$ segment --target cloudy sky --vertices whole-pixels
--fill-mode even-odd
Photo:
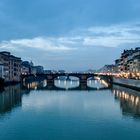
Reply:
[[[54,69],[77,70],[97,69],[101,67],[105,64],[109,64],[114,63],[114,60],[118,58],[122,50],[125,49],[134,48],[140,46],[140,0],[0,0],[0,51],[4,50],[9,51],[25,60],[31,60],[37,65],[43,65],[47,69]]]

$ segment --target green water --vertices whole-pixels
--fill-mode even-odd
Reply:
[[[37,90],[37,87],[33,90],[23,88],[19,85],[7,87],[6,86],[5,91],[1,91],[0,96],[0,140],[140,140],[140,99],[139,92],[124,88],[115,86],[111,89],[105,90],[75,90],[71,91],[67,90],[62,91],[60,90]],[[63,84],[60,83],[62,87]]]

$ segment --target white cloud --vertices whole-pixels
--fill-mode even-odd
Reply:
[[[140,43],[140,26],[134,25],[114,25],[116,26],[100,27],[92,27],[87,29],[79,30],[78,36],[80,33],[82,38],[82,43],[84,46],[88,46],[99,47],[99,46],[106,47],[119,47],[121,45],[132,43]]]
[[[140,43],[140,25],[136,24],[133,24],[129,25],[118,25],[102,27],[92,27],[84,29],[76,30],[70,34],[64,35],[66,36],[54,37],[37,37],[29,39],[19,39],[7,41],[2,41],[0,44],[0,48],[6,49],[19,50],[17,49],[30,48],[39,49],[45,51],[70,51],[78,49],[85,48],[88,46],[95,47],[119,47],[120,45],[132,43]]]
[[[56,38],[52,38],[38,37],[34,37],[36,38],[28,39],[21,39],[6,41],[1,42],[0,45],[1,48],[10,49],[18,48],[16,49],[25,48],[31,48],[38,49],[46,51],[69,51],[74,49],[76,48],[71,48],[66,45],[70,43],[68,42],[64,42],[64,43],[60,40]]]

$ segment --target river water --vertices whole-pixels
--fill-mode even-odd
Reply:
[[[47,89],[47,84],[45,81],[39,84],[35,83],[27,84],[23,86],[19,85],[5,87],[5,90],[0,92],[0,140],[122,140],[126,139],[129,140],[140,140],[140,93],[136,91],[114,85],[111,89],[102,89],[102,87],[107,86],[104,82],[93,80],[88,81],[88,87],[98,87],[97,90],[82,90],[75,88],[79,85],[79,81],[63,81],[59,80],[55,82],[55,86],[58,87],[65,88],[66,90]],[[74,88],[76,90],[69,90]],[[38,87],[42,86],[42,88]]]

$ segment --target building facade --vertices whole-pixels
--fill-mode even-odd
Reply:
[[[4,66],[0,61],[0,78],[4,78]]]
[[[116,66],[117,65],[115,65],[111,64],[113,65],[106,65],[99,70],[98,72],[103,73],[107,73],[110,74],[108,73],[112,74],[117,72],[118,70]]]
[[[21,74],[25,75],[30,74],[31,74],[31,69],[33,65],[31,62],[27,61],[22,61],[21,68]]]
[[[34,66],[33,62],[25,61],[23,61],[22,64],[21,69],[21,73],[26,75],[29,74],[40,74],[44,73],[44,69],[43,66]]]
[[[32,69],[33,74],[40,74],[44,73],[44,69],[43,66],[34,66]]]
[[[4,52],[0,52],[0,59],[1,63],[3,66],[3,76],[6,82],[11,82],[13,81],[18,82],[20,81],[21,69],[21,58],[11,55],[10,52],[8,52],[2,51]]]
[[[139,80],[140,76],[140,47],[136,47],[138,48],[128,50],[124,50],[124,52],[122,53],[120,58],[116,60],[115,59],[115,63],[118,68],[118,72],[121,73],[125,73],[123,74],[127,76],[125,77],[138,78]]]
[[[118,67],[118,71],[121,72],[139,72],[140,70],[140,48],[135,48],[137,49],[132,50],[134,49],[128,50],[124,50],[124,52],[122,53],[120,58],[116,60],[115,61],[116,66]]]

